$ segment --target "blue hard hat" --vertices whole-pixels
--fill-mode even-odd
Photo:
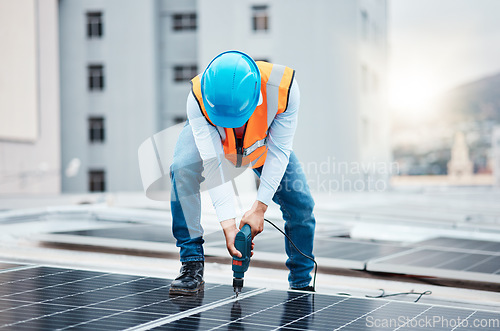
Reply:
[[[237,128],[243,126],[251,116],[258,105],[260,94],[261,78],[259,69],[253,59],[245,53],[238,51],[227,51],[218,55],[212,60],[203,73],[201,81],[201,89],[203,101],[206,111],[210,119],[215,125],[227,128]]]

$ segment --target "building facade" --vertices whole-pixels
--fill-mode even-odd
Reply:
[[[69,176],[63,176],[62,187],[63,192],[88,192],[131,190],[140,190],[141,186],[137,158],[137,146],[159,128],[159,87],[158,56],[159,46],[157,32],[158,2],[151,0],[88,0],[84,1],[60,0],[59,4],[61,76],[61,111],[62,165],[78,160],[79,169]]]
[[[0,164],[0,195],[27,194],[56,194],[60,192],[61,182],[59,117],[59,72],[57,0],[48,0],[41,2],[33,0],[0,0],[0,23],[1,27],[0,40]]]
[[[313,3],[296,0],[239,1],[225,0],[198,1],[194,0],[60,0],[59,5],[61,57],[62,165],[78,158],[82,167],[76,176],[63,178],[63,192],[92,191],[141,190],[140,177],[137,165],[137,148],[140,143],[157,131],[185,120],[185,104],[192,77],[201,72],[215,55],[224,50],[237,49],[248,53],[256,59],[287,65],[295,69],[301,92],[301,105],[294,149],[303,163],[314,190],[323,190],[318,184],[339,175],[339,164],[348,165],[340,170],[344,176],[359,175],[352,167],[358,163],[390,162],[388,115],[385,103],[387,54],[387,0],[318,0]],[[327,190],[354,189],[338,187],[337,182]]]

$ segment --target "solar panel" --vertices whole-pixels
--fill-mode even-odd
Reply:
[[[123,226],[107,228],[97,228],[81,230],[56,232],[52,233],[51,236],[47,237],[48,239],[60,236],[67,239],[64,241],[71,244],[71,238],[67,236],[73,236],[95,238],[104,238],[126,240],[141,241],[161,243],[168,243],[175,244],[176,241],[172,233],[171,226],[149,225],[130,225],[126,226]],[[204,239],[208,242],[225,240],[221,230],[204,236]],[[90,240],[88,243],[91,244]]]
[[[432,323],[430,329],[438,330],[443,329],[450,330],[457,325],[450,324],[468,319],[472,321],[473,317],[480,317],[485,320],[491,319],[494,323],[500,321],[500,314],[447,307],[382,300],[292,292],[274,291],[270,291],[246,298],[176,320],[164,325],[158,326],[153,330],[170,330],[193,329],[207,330],[214,329],[243,330],[308,330],[365,330],[369,329],[384,330],[405,329],[421,325],[429,319]],[[440,328],[447,323],[448,327]],[[385,328],[383,323],[388,323]]]
[[[438,277],[490,282],[500,282],[500,255],[490,253],[486,253],[452,251],[419,247],[393,256],[372,260],[367,263],[367,271],[399,273]]]
[[[0,273],[0,327],[7,327],[15,329],[27,328],[40,329],[53,329],[67,327],[75,327],[91,329],[124,329],[220,300],[234,297],[232,285],[206,284],[204,293],[187,301],[181,296],[169,296],[170,280],[157,278],[48,267],[33,267],[33,268]],[[245,288],[244,293],[252,289]]]
[[[130,226],[124,226],[108,228],[104,228],[81,230],[73,231],[55,232],[56,235],[71,235],[87,237],[95,237],[119,239],[144,241],[159,242],[175,243],[175,239],[172,234],[171,228],[167,226],[149,225],[134,225]]]
[[[314,253],[319,265],[324,266],[343,268],[348,268],[361,270],[365,269],[366,262],[372,259],[399,253],[409,250],[410,248],[394,244],[364,242],[350,239],[334,238],[316,238],[314,242]],[[257,236],[255,239],[255,251],[254,260],[262,259],[277,262],[281,262],[286,259],[284,237],[270,237],[266,238]],[[221,243],[212,247],[220,249],[217,252],[209,247],[206,249],[207,253],[212,253],[223,254],[225,249],[225,244]]]
[[[471,310],[387,300],[325,295],[300,292],[245,288],[240,298],[235,300],[232,286],[217,284],[206,284],[205,291],[195,296],[168,296],[170,280],[158,278],[39,266],[34,266],[28,269],[7,271],[0,274],[0,328],[45,330],[64,329],[148,330],[210,329],[214,328],[231,329],[273,330],[278,328],[286,330],[314,330],[351,329],[358,330],[374,327],[384,319],[398,324],[389,329],[395,329],[417,319],[443,317],[449,320],[478,318],[500,322],[500,314],[485,311]]]
[[[480,251],[498,253],[500,254],[500,242],[482,240],[466,239],[460,238],[439,237],[419,242],[415,245],[420,246],[463,250]]]

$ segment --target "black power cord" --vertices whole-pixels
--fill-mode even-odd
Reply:
[[[315,286],[317,270],[318,265],[314,258],[311,257],[305,254],[297,247],[289,236],[283,231],[273,223],[267,219],[265,219],[263,220],[267,222],[270,224],[285,236],[296,250],[302,255],[312,261],[315,265],[314,275],[313,280],[313,289],[315,292]]]
[[[385,290],[383,289],[378,289],[383,292],[380,295],[376,296],[372,296],[366,295],[366,297],[373,298],[383,298],[388,297],[401,295],[405,295],[412,294],[419,295],[415,301],[414,300],[415,303],[419,301],[424,295],[431,295],[432,293],[433,292],[429,290],[422,292],[415,292],[412,290],[409,292],[401,292],[390,294],[385,294]]]

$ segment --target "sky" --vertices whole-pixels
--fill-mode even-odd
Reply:
[[[389,102],[391,107],[399,111],[406,112],[416,108],[420,109],[434,97],[458,85],[500,72],[500,0],[389,0],[389,58],[390,62],[389,83]]]

